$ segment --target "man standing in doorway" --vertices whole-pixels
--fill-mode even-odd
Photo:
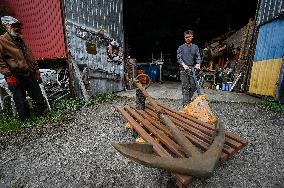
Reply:
[[[26,100],[26,92],[34,101],[36,105],[35,111],[36,115],[42,115],[46,112],[47,106],[44,98],[40,89],[39,84],[42,81],[38,67],[38,65],[31,52],[27,47],[22,39],[21,34],[21,30],[22,24],[17,19],[10,16],[5,16],[1,18],[1,21],[7,31],[4,35],[0,36],[0,73],[4,75],[6,81],[9,89],[12,93],[15,104],[20,120],[24,122],[30,123],[31,121],[30,113],[28,104]]]
[[[184,32],[184,35],[185,43],[180,46],[179,47],[177,51],[177,61],[179,65],[180,69],[180,77],[182,85],[183,105],[184,106],[185,106],[191,102],[191,99],[193,95],[196,90],[196,87],[195,82],[193,77],[193,73],[192,71],[194,68],[198,70],[200,69],[201,62],[201,58],[198,46],[192,43],[193,36],[193,32],[192,30],[188,30]]]

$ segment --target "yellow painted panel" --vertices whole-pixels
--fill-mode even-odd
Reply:
[[[283,60],[283,58],[278,58],[280,59],[274,59],[255,62],[253,64],[251,75],[249,91],[249,93],[267,96],[275,96],[275,92],[277,87],[277,82],[279,78],[280,71]]]
[[[257,83],[258,79],[257,80],[258,76],[258,69],[260,66],[255,65],[255,64],[254,62],[251,75],[250,86],[249,92],[253,93],[257,93],[256,91],[258,87]]]

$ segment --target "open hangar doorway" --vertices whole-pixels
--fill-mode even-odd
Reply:
[[[247,24],[250,18],[254,18],[256,12],[258,0],[244,1],[246,0],[215,0],[211,1],[207,0],[146,0],[141,1],[129,0],[124,0],[124,16],[125,48],[126,54],[136,59],[138,64],[144,66],[153,64],[156,60],[162,57],[164,61],[162,72],[162,77],[163,81],[170,80],[179,80],[179,72],[176,60],[176,51],[179,45],[184,44],[183,31],[190,29],[194,31],[194,36],[193,43],[197,44],[200,48],[207,42],[228,32],[234,30],[238,30]]]

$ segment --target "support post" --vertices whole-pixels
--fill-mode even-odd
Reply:
[[[144,110],[145,108],[145,104],[146,98],[140,89],[136,89],[136,108],[140,110]]]

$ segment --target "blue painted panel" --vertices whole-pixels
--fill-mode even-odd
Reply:
[[[264,25],[260,26],[259,32],[254,60],[255,61],[274,59],[280,58],[284,56],[284,18],[280,18],[282,19],[277,19]]]

